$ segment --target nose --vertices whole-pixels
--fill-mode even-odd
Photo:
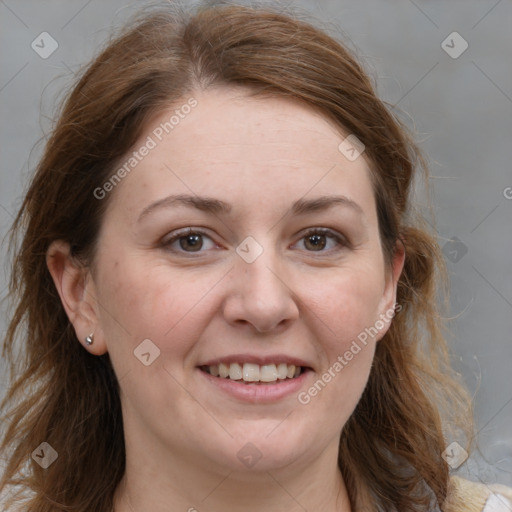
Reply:
[[[262,254],[252,263],[248,263],[240,258],[236,261],[234,269],[230,274],[230,282],[229,289],[223,304],[223,314],[226,321],[230,324],[236,326],[248,326],[260,333],[266,333],[283,329],[299,317],[299,310],[297,298],[293,290],[291,281],[284,271],[284,265],[278,261],[277,257],[268,250],[264,250]]]

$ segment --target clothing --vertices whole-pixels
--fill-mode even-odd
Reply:
[[[450,479],[447,498],[443,507],[443,512],[512,512],[512,488],[497,484],[487,485],[475,482],[453,475]]]

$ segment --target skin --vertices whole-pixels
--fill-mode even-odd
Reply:
[[[403,265],[404,252],[397,250],[389,267],[384,264],[369,166],[363,155],[351,163],[337,148],[346,135],[323,116],[297,101],[280,98],[250,98],[244,88],[219,88],[192,94],[199,104],[111,191],[93,267],[84,269],[70,258],[67,244],[56,240],[47,253],[48,266],[79,341],[93,354],[109,353],[120,384],[127,457],[126,473],[115,496],[115,512],[189,510],[210,511],[351,511],[346,488],[337,466],[339,434],[358,402],[368,378],[376,344],[389,326],[389,321],[306,406],[298,402],[296,393],[269,404],[245,402],[219,391],[196,368],[205,361],[235,353],[285,354],[306,360],[313,371],[309,372],[300,391],[307,391],[348,350],[355,339],[395,305],[397,281]],[[216,198],[232,205],[229,213],[212,213],[184,205],[153,208],[139,220],[142,210],[173,193]],[[313,199],[328,195],[342,195],[359,205],[360,211],[344,204],[326,209],[292,216],[290,208],[297,199]],[[185,251],[178,240],[164,245],[176,231],[189,227],[206,231],[200,252]],[[253,237],[264,250],[254,262],[248,264],[235,250],[247,236]],[[315,239],[328,244],[318,251],[305,234],[307,228],[328,228],[348,241],[340,244],[330,237]],[[160,349],[160,356],[146,367],[133,353],[143,339],[149,339]],[[236,454],[250,441],[262,456],[252,468],[242,464]],[[169,118],[176,106],[155,116],[134,148],[139,148],[158,125]],[[85,337],[93,331],[95,343],[86,347]]]

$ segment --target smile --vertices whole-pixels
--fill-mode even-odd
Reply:
[[[222,379],[227,379],[249,383],[273,383],[299,377],[306,369],[302,367],[284,363],[259,365],[254,363],[242,363],[234,362],[229,364],[207,365],[199,367],[201,370],[213,376]]]

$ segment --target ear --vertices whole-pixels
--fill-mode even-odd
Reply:
[[[391,268],[386,266],[385,286],[379,309],[380,315],[380,319],[385,324],[384,328],[379,330],[377,341],[383,337],[389,328],[393,316],[395,312],[400,310],[401,306],[396,304],[396,299],[398,282],[405,262],[405,247],[402,240],[397,240],[391,263]]]
[[[60,297],[63,306],[69,319],[73,326],[79,342],[90,352],[95,355],[102,355],[108,351],[100,328],[95,286],[89,269],[81,264],[71,256],[69,244],[60,240],[55,240],[49,247],[46,254],[46,263]],[[94,341],[92,345],[87,345],[85,339],[90,333],[94,333]]]

